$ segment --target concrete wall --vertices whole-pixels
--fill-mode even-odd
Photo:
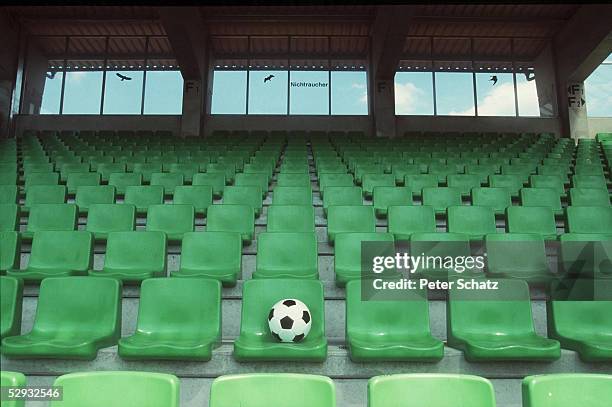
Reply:
[[[13,91],[16,75],[18,48],[19,41],[18,28],[14,23],[10,21],[4,11],[0,9],[0,38],[2,38],[2,46],[0,46],[0,139],[9,133],[10,117],[12,117],[12,111]]]
[[[589,117],[588,119],[589,137],[594,138],[598,132],[599,133],[612,132],[612,117]]]
[[[44,56],[36,43],[32,41],[30,41],[27,51],[25,66],[25,81],[24,92],[22,96],[21,114],[38,114],[40,111],[48,66],[48,58]]]

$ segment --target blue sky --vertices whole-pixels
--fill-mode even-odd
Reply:
[[[612,117],[612,54],[610,54],[604,62],[589,76],[585,82],[585,92],[587,104],[586,104],[588,116],[595,117]]]

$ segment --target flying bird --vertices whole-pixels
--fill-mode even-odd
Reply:
[[[46,75],[47,78],[52,80],[53,79],[55,78],[57,72],[53,71],[49,72],[47,72]]]
[[[494,82],[493,83],[492,86],[493,86],[497,83],[498,79],[497,76],[494,75],[490,77],[490,81]]]
[[[120,81],[129,80],[127,81],[132,80],[132,78],[127,76],[122,75],[118,73],[116,73],[116,76],[120,78],[122,80]]]
[[[263,82],[265,83],[269,81],[273,78],[275,77],[275,76],[271,74],[271,75],[268,76],[264,78]]]
[[[526,78],[527,81],[533,81],[535,78],[535,72],[525,72],[524,74]]]

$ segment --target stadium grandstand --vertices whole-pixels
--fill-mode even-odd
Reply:
[[[0,7],[0,159],[1,407],[612,407],[612,6],[608,4],[497,3],[360,5],[276,3],[208,5],[197,6],[61,5]]]

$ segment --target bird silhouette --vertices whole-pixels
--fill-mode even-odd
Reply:
[[[526,72],[524,74],[527,82],[528,81],[533,81],[535,78],[535,73],[533,72]]]
[[[498,79],[497,76],[494,75],[490,77],[490,81],[494,82],[493,83],[492,86],[493,86],[497,83]]]
[[[268,76],[264,78],[263,82],[265,83],[269,81],[273,78],[275,77],[275,76],[271,74],[271,75]]]
[[[127,76],[121,75],[123,74],[116,73],[116,76],[120,78],[122,80],[120,81],[129,80],[127,81],[132,80],[132,78]]]

